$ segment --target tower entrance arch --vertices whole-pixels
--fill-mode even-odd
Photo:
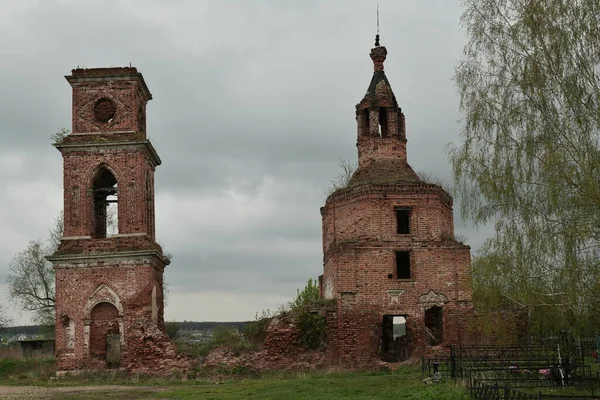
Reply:
[[[90,314],[90,319],[89,323],[90,327],[90,356],[94,359],[103,363],[109,368],[115,368],[119,367],[120,361],[120,340],[121,336],[118,310],[113,304],[106,302],[101,302],[94,306]]]

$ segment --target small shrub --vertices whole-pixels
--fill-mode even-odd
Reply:
[[[246,339],[250,345],[257,349],[262,347],[266,338],[267,329],[270,323],[273,318],[269,310],[263,310],[260,317],[257,313],[255,320],[246,324],[243,330],[243,334]]]
[[[302,346],[306,349],[311,350],[315,350],[323,348],[327,342],[327,326],[325,317],[317,312],[311,312],[305,307],[297,312],[297,321],[300,333],[300,341]]]
[[[239,353],[245,351],[251,350],[253,348],[250,344],[246,339],[237,329],[227,326],[220,325],[214,328],[212,339],[210,343],[213,348],[219,346],[226,346],[230,348],[234,353]]]
[[[63,127],[58,131],[51,135],[51,139],[53,143],[61,143],[64,139],[64,138],[70,134],[70,130],[67,129]]]
[[[214,346],[211,342],[205,343],[197,343],[177,342],[177,349],[179,353],[187,354],[188,355],[202,358],[206,356]]]
[[[300,308],[309,304],[314,303],[318,301],[320,297],[319,288],[317,281],[310,278],[307,283],[306,287],[301,291],[297,289],[297,296],[289,304],[289,308],[292,312]]]
[[[331,180],[331,184],[327,191],[328,196],[329,195],[339,190],[345,189],[349,186],[351,178],[357,169],[357,164],[346,161],[341,159],[338,165],[341,170],[335,178]]]
[[[179,323],[174,321],[170,321],[165,323],[165,327],[167,335],[171,340],[175,340],[178,338],[180,327]]]

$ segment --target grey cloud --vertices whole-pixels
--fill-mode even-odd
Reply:
[[[322,269],[320,210],[330,181],[339,172],[338,160],[356,161],[354,106],[364,95],[373,71],[368,54],[375,34],[375,3],[345,0],[181,1],[174,4],[157,0],[85,2],[31,1],[0,1],[0,37],[7,38],[0,47],[0,121],[0,157],[22,157],[22,165],[18,170],[0,169],[0,280],[6,273],[8,261],[33,238],[44,237],[62,206],[61,155],[50,146],[49,136],[62,127],[70,128],[70,87],[63,77],[76,67],[124,66],[130,62],[142,72],[154,98],[148,105],[148,134],[163,161],[156,174],[157,208],[157,236],[175,257],[167,273],[171,291],[192,298],[212,289],[234,302],[247,297],[256,305],[294,294],[309,278],[318,276]],[[459,6],[439,0],[425,2],[381,0],[381,41],[389,50],[386,72],[407,119],[409,161],[416,170],[430,171],[451,182],[451,172],[444,149],[448,141],[458,142],[458,101],[451,79],[464,39],[458,28]],[[219,312],[233,317],[235,305],[224,302]],[[483,237],[468,227],[456,229],[478,240]]]

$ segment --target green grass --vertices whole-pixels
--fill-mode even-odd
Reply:
[[[29,382],[37,382],[46,380],[55,375],[55,360],[52,356],[48,358],[38,359],[26,359],[4,358],[0,358],[0,385],[19,384],[26,384]]]
[[[47,388],[43,398],[55,400],[61,399],[70,400],[150,399],[169,399],[234,400],[232,399],[293,400],[309,399],[314,400],[336,400],[351,399],[355,400],[418,399],[465,400],[469,398],[465,389],[450,382],[427,385],[422,383],[420,372],[413,368],[403,368],[395,372],[317,373],[271,373],[259,378],[233,380],[223,375],[223,381],[210,383],[206,381],[189,380],[176,382],[167,380],[129,382],[132,386],[113,391],[106,387],[99,386],[99,390],[86,391],[68,388],[63,386],[82,385],[81,378],[71,378],[61,379],[60,387]],[[117,384],[122,382],[104,382],[103,385]],[[142,387],[135,384],[150,385]],[[100,383],[87,381],[88,384]]]
[[[156,395],[156,399],[204,399],[208,400],[255,399],[273,400],[286,399],[320,399],[324,400],[353,399],[359,400],[376,399],[433,399],[448,400],[469,399],[466,391],[450,383],[431,385],[422,384],[419,373],[405,374],[360,374],[337,374],[308,376],[291,379],[274,379],[251,380],[227,384],[193,388],[187,387],[173,390]]]

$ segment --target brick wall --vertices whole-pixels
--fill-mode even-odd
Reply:
[[[56,271],[56,287],[57,315],[56,334],[57,370],[62,371],[94,368],[104,368],[104,363],[93,359],[103,359],[107,333],[118,333],[122,335],[121,358],[121,366],[130,371],[159,374],[169,374],[174,369],[186,370],[191,368],[191,361],[182,356],[177,355],[174,345],[170,343],[165,332],[163,317],[163,284],[162,280],[163,268],[159,260],[140,259],[115,262],[102,261],[73,264],[58,264]],[[73,349],[68,347],[68,325],[59,322],[73,320],[75,328]]]
[[[451,198],[436,185],[416,184],[398,185],[352,188],[329,197],[322,211],[324,260],[323,289],[324,296],[338,299],[341,305],[337,317],[337,327],[340,338],[335,345],[342,361],[368,364],[377,360],[382,338],[381,326],[384,315],[406,316],[410,355],[415,356],[438,350],[428,348],[425,339],[424,313],[427,309],[436,305],[443,308],[444,341],[442,347],[461,342],[467,333],[469,319],[472,314],[470,280],[470,248],[453,240]],[[410,279],[398,279],[396,267],[396,251],[410,251]],[[410,209],[410,234],[397,234],[396,208]]]
[[[146,102],[152,98],[141,74],[134,68],[119,68],[74,69],[67,79],[73,88],[73,94],[72,133],[84,133],[101,132],[106,133],[128,131],[139,132],[144,138],[146,133]],[[98,102],[104,100],[109,104],[104,107],[109,109],[106,118],[96,118],[99,107]]]

